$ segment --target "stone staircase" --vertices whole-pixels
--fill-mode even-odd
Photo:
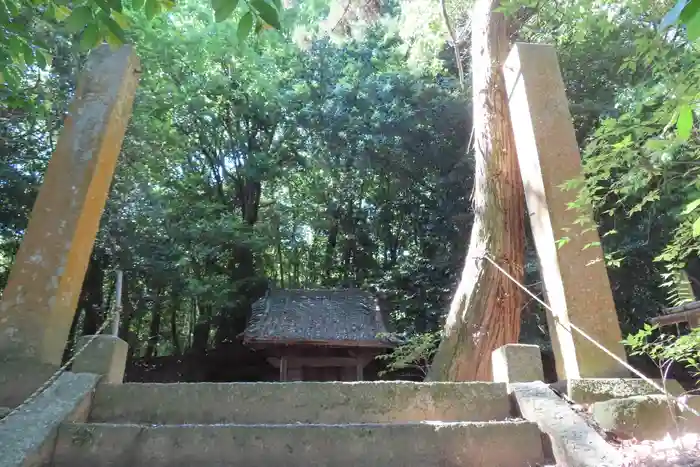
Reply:
[[[242,466],[309,467],[313,466],[344,467],[506,467],[535,466],[543,461],[541,434],[536,424],[512,417],[510,401],[505,383],[420,383],[392,382],[329,383],[199,383],[98,385],[86,423],[64,423],[59,426],[52,464],[57,467],[104,466]]]

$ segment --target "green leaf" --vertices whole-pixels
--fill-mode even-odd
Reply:
[[[124,31],[120,25],[113,19],[105,14],[105,15],[101,16],[102,22],[106,25],[108,29],[122,44],[126,42],[126,39]]]
[[[93,24],[89,24],[83,32],[80,41],[80,47],[84,50],[89,50],[93,48],[97,43],[99,39],[99,30],[97,24],[91,23]]]
[[[278,11],[264,0],[252,0],[251,5],[257,12],[260,15],[261,19],[274,28],[279,30],[281,27],[279,21]]]
[[[117,11],[112,11],[111,18],[123,29],[127,29],[129,26],[129,18],[123,13],[121,13]]]
[[[38,51],[35,55],[35,61],[37,65],[40,69],[46,69],[48,65],[48,59],[47,61],[46,56],[42,51]]]
[[[675,6],[665,15],[660,24],[660,29],[663,30],[676,23],[679,19],[681,14],[686,6],[689,2],[689,0],[678,0]]]
[[[92,22],[94,18],[92,10],[87,6],[80,6],[72,11],[72,12],[65,22],[67,30],[72,33],[76,33],[85,27]]]
[[[700,206],[700,199],[697,199],[690,203],[686,206],[682,213],[684,215],[690,214],[692,212],[699,206]]]
[[[700,36],[700,13],[696,12],[685,24],[688,38],[689,41],[693,41],[697,40]]]
[[[101,8],[101,10],[107,13],[110,13],[112,8],[111,7],[109,3],[108,4],[106,0],[91,0],[95,3]]]
[[[22,51],[25,63],[28,65],[32,65],[35,62],[34,55],[32,48],[26,42],[22,42]]]
[[[253,27],[253,17],[252,12],[248,11],[241,18],[238,24],[237,29],[237,37],[239,42],[243,43],[249,35]]]
[[[44,50],[40,50],[40,54],[43,56],[47,66],[51,66],[53,57],[52,56],[50,53]]]
[[[21,60],[22,50],[22,41],[15,36],[11,36],[9,39],[9,48],[12,58],[16,60],[19,59]]]
[[[62,5],[57,5],[54,10],[54,18],[58,21],[62,21],[66,19],[71,14],[71,10],[68,8]]]
[[[687,141],[690,137],[692,131],[693,123],[693,113],[691,107],[686,104],[680,107],[678,119],[676,125],[677,134],[678,138],[683,141]]]
[[[111,31],[107,31],[106,37],[105,37],[107,44],[114,49],[116,49],[120,47],[124,44],[124,41],[120,39],[120,38],[114,35]]]
[[[4,24],[8,24],[10,21],[10,15],[5,4],[3,0],[0,0],[0,23]]]
[[[109,4],[112,10],[118,12],[122,12],[123,8],[122,4],[122,0],[109,0]]]
[[[700,12],[700,1],[696,0],[689,0],[691,1],[686,1],[686,5],[682,10],[678,18],[679,21],[683,23],[687,23],[696,17]]]
[[[215,13],[215,22],[221,22],[229,18],[236,8],[239,0],[219,0],[215,3],[217,3],[218,8],[214,5]]]
[[[145,3],[145,0],[132,0],[132,9],[136,11],[138,11],[142,9]]]
[[[699,218],[693,223],[692,227],[692,231],[693,237],[697,237],[700,236],[700,218]]]
[[[20,78],[15,69],[11,68],[7,68],[4,70],[4,74],[3,78],[9,88],[15,88],[18,86]]]
[[[5,2],[9,12],[10,16],[16,17],[20,15],[20,11],[14,0],[6,0]]]
[[[145,13],[148,20],[152,20],[154,17],[160,13],[160,5],[157,0],[146,0],[145,9]]]

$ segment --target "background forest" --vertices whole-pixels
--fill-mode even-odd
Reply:
[[[229,9],[221,1],[135,2],[113,16],[141,58],[142,75],[131,121],[70,336],[95,333],[114,297],[114,269],[124,270],[124,312],[119,334],[129,342],[133,358],[152,363],[155,357],[211,354],[239,345],[236,337],[243,329],[252,303],[263,295],[267,287],[362,287],[379,293],[390,312],[395,331],[411,336],[440,330],[462,268],[471,225],[470,197],[473,183],[469,89],[469,2],[417,0],[299,0],[274,7],[281,11],[271,19],[259,1]],[[595,206],[623,333],[631,332],[664,307],[692,298],[689,288],[700,291],[700,263],[697,255],[700,142],[694,123],[700,79],[700,60],[694,40],[700,25],[661,30],[659,24],[673,3],[649,0],[562,0],[507,3],[513,40],[554,44],[558,50],[587,176],[580,196]],[[0,52],[0,291],[4,284],[88,49],[102,37],[120,33],[98,14],[102,2],[43,2],[0,0],[0,22],[5,33]],[[547,329],[541,308],[532,300],[523,309],[522,341],[547,345]],[[540,291],[536,255],[528,240],[526,277],[531,290]],[[279,23],[278,28],[256,27],[255,16]],[[455,33],[449,35],[444,16],[448,17]],[[459,64],[468,75],[460,80]]]

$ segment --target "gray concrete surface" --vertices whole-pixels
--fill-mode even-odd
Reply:
[[[505,383],[421,383],[393,382],[323,383],[298,382],[284,383],[197,383],[100,385],[96,394],[90,418],[93,422],[170,424],[194,423],[199,424],[231,423],[244,424],[273,423],[321,423],[408,422],[430,420],[453,421],[480,421],[503,420],[510,414],[510,406]]]
[[[83,421],[87,418],[91,394],[99,379],[98,375],[66,373],[58,378],[47,390],[18,412],[0,420],[0,467],[23,467],[43,465],[49,461],[58,427],[63,421]]]
[[[541,382],[533,383],[518,383],[509,385],[511,396],[515,401],[517,408],[526,420],[536,423],[542,432],[549,437],[553,453],[558,465],[570,467],[617,467],[621,465],[622,459],[617,451],[609,444],[578,414],[572,410],[569,404],[558,396],[545,384]]]
[[[60,428],[53,467],[127,467],[235,466],[324,467],[524,467],[542,462],[541,436],[535,424],[524,422],[474,422],[470,423],[425,424],[293,425],[272,426],[208,425],[165,426],[91,424],[67,424]]]

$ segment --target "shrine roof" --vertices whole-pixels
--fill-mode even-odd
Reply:
[[[254,303],[248,325],[243,334],[244,344],[312,344],[351,347],[392,347],[383,315],[379,308],[376,298],[369,293],[358,289],[273,289],[263,298]]]

